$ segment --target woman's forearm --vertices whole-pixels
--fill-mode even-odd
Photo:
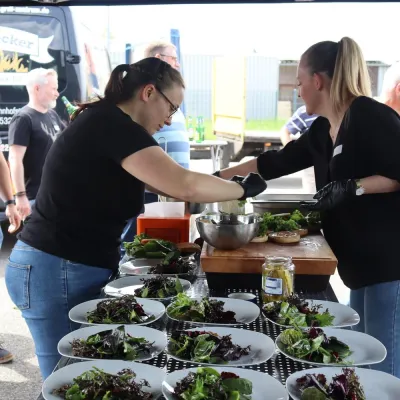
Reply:
[[[10,175],[10,171],[8,167],[7,163],[2,153],[0,155],[0,197],[5,201],[7,201],[13,199],[13,195],[11,182]]]
[[[359,183],[365,190],[365,194],[389,193],[394,192],[400,190],[400,184],[397,180],[393,180],[383,176],[377,175],[360,179]]]
[[[230,168],[224,169],[220,171],[220,177],[223,179],[228,180],[232,178],[232,177],[236,175],[241,176],[246,176],[250,173],[258,173],[257,166],[257,158],[254,159],[247,162],[241,163],[236,166]]]

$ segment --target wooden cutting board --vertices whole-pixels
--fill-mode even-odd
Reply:
[[[223,273],[261,273],[261,267],[265,260],[265,256],[291,256],[296,268],[296,274],[319,275],[333,275],[337,265],[337,260],[325,239],[323,234],[311,234],[301,239],[300,243],[296,244],[284,245],[273,243],[269,241],[265,243],[250,243],[239,249],[230,251],[218,250],[204,242],[201,257],[201,264],[204,272]]]

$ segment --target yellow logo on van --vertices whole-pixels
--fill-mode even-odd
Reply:
[[[18,56],[17,52],[10,56],[11,55],[6,55],[1,49],[0,52],[0,72],[10,72],[27,73],[28,71],[28,67],[26,67],[22,64],[23,60],[22,58],[18,57]]]

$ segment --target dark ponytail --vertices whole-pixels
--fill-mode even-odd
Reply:
[[[116,104],[123,101],[122,96],[124,89],[124,83],[123,81],[130,68],[130,64],[121,64],[114,68],[110,76],[110,78],[106,86],[104,94],[106,99],[112,103]]]
[[[73,121],[85,108],[93,107],[105,102],[116,105],[129,100],[133,97],[140,88],[148,84],[154,84],[159,90],[165,90],[176,84],[185,87],[183,79],[179,71],[173,68],[167,63],[155,57],[151,57],[142,60],[133,64],[122,64],[115,67],[106,86],[104,93],[104,97],[98,96],[97,100],[80,104],[78,104],[79,108],[75,111],[71,118]]]

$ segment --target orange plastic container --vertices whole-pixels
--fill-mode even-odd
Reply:
[[[190,222],[190,214],[186,214],[182,217],[172,217],[168,218],[164,217],[145,217],[143,213],[137,217],[137,234],[145,233],[151,237],[166,240],[175,243],[180,243],[189,242]]]

